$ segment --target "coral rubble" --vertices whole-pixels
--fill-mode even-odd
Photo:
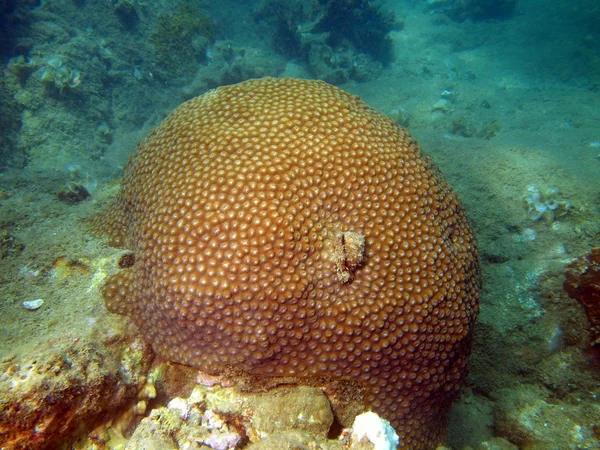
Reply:
[[[571,203],[559,197],[559,189],[551,187],[532,185],[528,187],[528,193],[524,200],[528,218],[533,221],[537,221],[542,220],[549,224],[568,213],[572,207]]]
[[[263,393],[245,393],[233,388],[196,386],[188,397],[174,397],[166,406],[155,408],[136,428],[126,444],[126,450],[137,450],[142,448],[181,449],[210,448],[216,450],[226,450],[235,448],[262,449],[276,449],[317,448],[329,450],[360,450],[375,449],[394,450],[399,440],[388,422],[371,412],[358,415],[351,428],[342,430],[339,438],[330,435],[334,418],[328,399],[319,389],[299,386],[280,387]]]

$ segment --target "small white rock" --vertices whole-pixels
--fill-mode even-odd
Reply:
[[[241,440],[241,438],[238,434],[230,432],[225,433],[212,433],[204,442],[209,448],[216,450],[227,450],[235,448]]]
[[[446,89],[441,92],[441,98],[451,101],[452,101],[455,95],[453,91]]]
[[[451,105],[450,101],[444,98],[440,98],[432,107],[432,111],[446,112],[450,111],[451,107]]]
[[[45,300],[41,299],[34,299],[36,300],[24,301],[23,300],[22,304],[25,309],[32,310],[36,310],[42,306]]]
[[[356,416],[352,429],[351,439],[353,443],[363,441],[367,441],[373,444],[374,450],[396,450],[399,443],[399,438],[391,426],[389,422],[383,419],[373,412],[367,412]]]
[[[167,408],[175,412],[179,415],[182,420],[186,420],[189,416],[190,408],[185,399],[179,397],[175,397],[167,404]]]
[[[530,228],[526,228],[520,236],[521,237],[521,241],[524,242],[535,241],[537,237],[537,235],[536,231]]]

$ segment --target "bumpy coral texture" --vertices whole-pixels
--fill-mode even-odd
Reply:
[[[352,380],[364,387],[365,404],[394,423],[404,448],[429,449],[442,441],[448,409],[465,376],[473,325],[478,308],[479,272],[475,240],[457,198],[429,159],[406,131],[353,96],[323,82],[265,78],[216,89],[183,104],[142,142],[128,163],[119,195],[101,218],[113,245],[132,249],[136,262],[108,280],[103,292],[108,310],[131,317],[162,357],[216,374],[231,366],[254,375]]]

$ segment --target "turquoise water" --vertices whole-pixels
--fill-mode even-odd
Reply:
[[[23,429],[32,430],[34,421],[8,413],[43,391],[36,376],[66,405],[65,386],[117,396],[114,386],[123,381],[132,391],[143,385],[150,367],[136,360],[135,351],[145,355],[144,345],[127,331],[127,323],[107,313],[98,290],[122,254],[87,233],[84,220],[116,194],[125,164],[138,142],[182,102],[217,87],[263,76],[321,79],[350,92],[407,128],[437,163],[464,204],[478,238],[484,283],[468,382],[450,417],[449,443],[454,449],[503,448],[554,449],[599,449],[598,355],[590,346],[587,320],[581,304],[567,296],[562,287],[565,265],[600,245],[600,5],[597,1],[487,0],[359,1],[133,1],[14,1],[1,2],[0,165],[0,394],[0,448],[13,448],[40,434],[39,448],[55,448],[70,435],[53,421],[42,430],[9,434],[3,421],[23,420]],[[113,411],[99,419],[87,399],[61,413],[92,428],[106,426]],[[118,448],[116,441],[94,447],[87,430],[79,432],[78,448]],[[127,383],[110,372],[124,359],[132,374]],[[148,411],[168,401],[167,396],[148,402]],[[44,300],[38,309],[26,309],[22,302]],[[135,420],[118,433],[127,437]]]

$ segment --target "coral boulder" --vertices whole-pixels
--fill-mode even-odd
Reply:
[[[113,245],[133,250],[134,261],[107,281],[103,291],[108,310],[131,317],[161,357],[215,374],[236,370],[259,378],[288,377],[305,384],[346,381],[356,387],[366,406],[393,422],[403,448],[433,448],[442,441],[448,409],[465,377],[480,283],[476,244],[459,201],[428,156],[422,153],[414,139],[404,130],[351,95],[320,81],[264,78],[213,90],[180,106],[140,144],[127,165],[119,195],[94,223],[110,236]]]

